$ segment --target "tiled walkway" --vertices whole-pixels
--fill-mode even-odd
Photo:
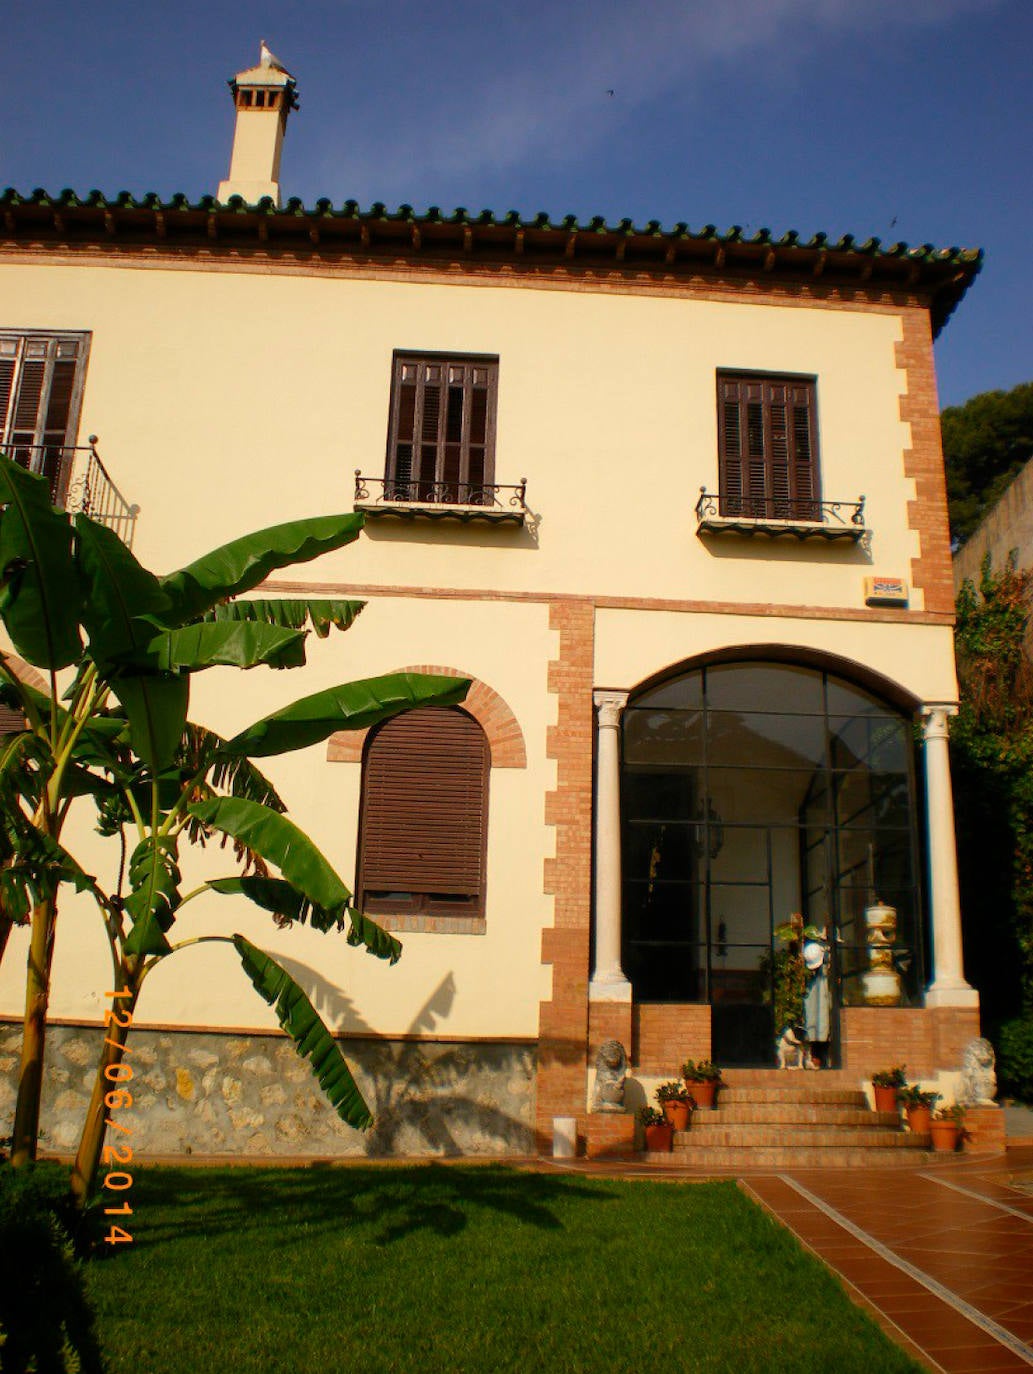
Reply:
[[[990,1374],[1033,1369],[1033,1148],[1010,1149],[1006,1156],[967,1156],[914,1169],[759,1171],[739,1173],[741,1185],[838,1274],[856,1299],[869,1309],[886,1331],[928,1368],[954,1374]],[[586,1171],[655,1177],[660,1172],[643,1166],[618,1167],[583,1165]],[[664,1169],[662,1177],[700,1177],[677,1169]]]

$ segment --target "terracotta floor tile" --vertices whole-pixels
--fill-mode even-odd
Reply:
[[[1004,1370],[1029,1370],[1030,1366],[1020,1357],[995,1342],[989,1345],[960,1351],[942,1350],[934,1350],[929,1352],[937,1362],[950,1374],[983,1374],[988,1368],[993,1367]],[[991,1360],[995,1362],[993,1366],[989,1365]]]

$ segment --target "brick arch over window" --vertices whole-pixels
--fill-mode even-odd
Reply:
[[[461,707],[481,725],[489,745],[491,767],[496,768],[523,768],[527,766],[525,742],[518,722],[504,699],[480,679],[472,678],[468,695]],[[330,737],[327,748],[327,761],[361,763],[368,730],[337,732]],[[454,668],[435,665],[411,665],[395,671],[430,673],[450,677],[467,677],[471,675]]]

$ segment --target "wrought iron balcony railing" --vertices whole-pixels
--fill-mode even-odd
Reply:
[[[481,520],[497,523],[509,522],[522,524],[527,514],[526,497],[527,478],[515,485],[453,481],[404,480],[366,476],[355,470],[355,508],[375,517],[388,515],[405,518],[458,519],[462,521]]]
[[[55,506],[73,513],[80,512],[115,531],[128,546],[132,545],[139,506],[128,502],[112,480],[96,449],[97,435],[90,435],[87,445],[9,445],[5,450],[8,456],[32,472],[45,476],[50,484],[51,498]]]
[[[711,493],[702,488],[696,507],[698,532],[781,535],[792,535],[799,539],[814,537],[830,540],[844,539],[857,542],[867,533],[863,494],[855,501],[820,501],[808,498],[786,499],[737,494]]]

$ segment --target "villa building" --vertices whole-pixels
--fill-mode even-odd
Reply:
[[[413,666],[473,679],[465,708],[423,710],[278,760],[268,769],[294,815],[406,952],[391,968],[306,927],[282,931],[248,905],[214,898],[182,927],[241,932],[283,958],[337,1034],[379,1117],[369,1140],[338,1122],[225,946],[190,949],[150,976],[137,1011],[142,1149],[195,1153],[524,1152],[548,1146],[555,1117],[587,1119],[595,1052],[611,1036],[627,1047],[633,1081],[672,1077],[685,1057],[774,1069],[777,931],[795,912],[822,936],[832,997],[824,1064],[860,1082],[875,1068],[904,1061],[915,1076],[954,1068],[979,1026],[978,1001],[963,972],[947,734],[956,702],[952,575],[932,344],[980,268],[979,253],[856,239],[576,220],[279,201],[280,148],[295,103],[295,79],[266,60],[231,82],[237,121],[232,166],[216,197],[0,196],[0,442],[51,480],[55,499],[110,518],[148,567],[168,571],[238,534],[296,517],[355,508],[368,518],[358,543],[270,581],[263,594],[347,596],[368,603],[350,631],[313,644],[303,673],[204,674],[191,714],[226,735],[291,699],[337,682]],[[109,966],[103,931],[69,901],[57,937],[45,1125],[58,1145],[74,1140],[93,1063],[78,1048],[100,1019]],[[0,973],[5,1053],[18,1041],[25,942],[17,931]],[[69,842],[85,865],[110,863],[101,841],[88,832]]]

